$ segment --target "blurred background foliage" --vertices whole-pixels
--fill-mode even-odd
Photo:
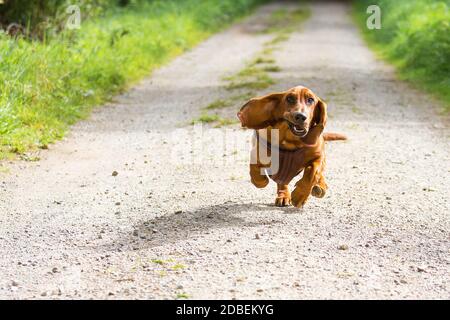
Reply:
[[[3,27],[14,22],[25,27],[25,32],[12,36],[4,31],[0,31],[0,159],[22,154],[36,148],[46,148],[48,144],[63,137],[69,125],[88,115],[92,107],[103,103],[162,64],[192,47],[213,33],[225,27],[266,0],[131,0],[127,1],[99,0],[85,0],[77,1],[55,0],[43,1],[7,0],[0,6]],[[82,19],[80,29],[69,30],[63,27],[69,17],[65,10],[70,2],[80,5]]]
[[[12,23],[18,24],[24,27],[27,32],[41,38],[47,33],[54,33],[62,30],[67,18],[66,8],[72,5],[77,5],[80,9],[82,20],[98,16],[107,10],[124,7],[135,4],[142,0],[77,0],[79,1],[66,0],[0,0],[0,20],[2,27],[6,30],[8,26]]]
[[[92,106],[101,104],[151,71],[247,13],[265,0],[0,0],[0,159],[24,153],[34,148],[44,147],[63,136],[69,125],[88,115]],[[354,16],[369,44],[382,56],[397,66],[401,77],[415,83],[442,98],[446,107],[450,111],[450,27],[449,0],[354,0]],[[381,9],[382,29],[369,30],[366,26],[367,6],[377,4]],[[65,27],[68,18],[67,7],[74,4],[79,5],[81,14],[81,29],[69,30]]]
[[[450,111],[450,0],[356,0],[355,5],[356,17],[367,40],[381,56],[387,59],[398,67],[400,77],[414,82],[436,94],[444,100],[446,110]],[[381,29],[368,30],[366,26],[367,13],[366,8],[374,3],[381,8]]]

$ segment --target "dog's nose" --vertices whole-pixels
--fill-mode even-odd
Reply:
[[[298,122],[303,122],[307,119],[307,115],[301,112],[295,112],[293,115],[293,117],[295,121],[295,122],[300,123]]]

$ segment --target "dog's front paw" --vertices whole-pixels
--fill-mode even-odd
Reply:
[[[258,188],[263,188],[267,186],[269,182],[269,180],[268,178],[263,176],[258,176],[260,177],[251,177],[251,183]]]
[[[258,165],[250,164],[250,171],[251,183],[254,185],[258,188],[263,188],[267,186],[269,182],[269,181],[268,177],[264,174],[261,173],[261,169]]]
[[[289,192],[281,192],[279,193],[278,193],[277,197],[275,200],[275,206],[282,207],[291,205],[291,197]]]
[[[303,207],[307,200],[309,196],[309,194],[302,193],[300,190],[296,189],[294,189],[293,193],[292,191],[291,199],[292,205],[293,205],[298,208]]]

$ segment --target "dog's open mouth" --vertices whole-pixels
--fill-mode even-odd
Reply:
[[[298,125],[291,123],[293,122],[288,121],[289,128],[293,134],[300,137],[304,137],[307,133],[307,129]]]

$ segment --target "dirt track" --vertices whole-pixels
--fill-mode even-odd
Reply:
[[[0,298],[208,298],[334,298],[450,298],[450,180],[448,127],[435,112],[432,100],[395,79],[392,69],[376,59],[363,42],[349,16],[349,7],[344,3],[324,3],[311,4],[312,17],[275,52],[275,58],[282,71],[274,75],[278,83],[261,93],[285,89],[301,84],[310,88],[329,103],[329,131],[343,132],[349,136],[349,141],[329,143],[327,147],[328,167],[326,175],[330,189],[325,199],[311,199],[303,209],[273,207],[275,184],[261,191],[250,185],[245,150],[231,151],[216,147],[225,128],[203,129],[202,145],[207,149],[202,160],[179,162],[172,155],[174,143],[185,145],[192,141],[196,128],[186,124],[200,113],[200,108],[226,94],[221,78],[240,69],[272,36],[251,31],[258,19],[278,6],[264,6],[252,16],[222,33],[216,35],[161,69],[110,105],[97,110],[89,120],[76,125],[66,139],[41,153],[41,161],[10,163],[10,173],[0,173]],[[244,141],[251,134],[234,126],[227,133],[235,141]]]

